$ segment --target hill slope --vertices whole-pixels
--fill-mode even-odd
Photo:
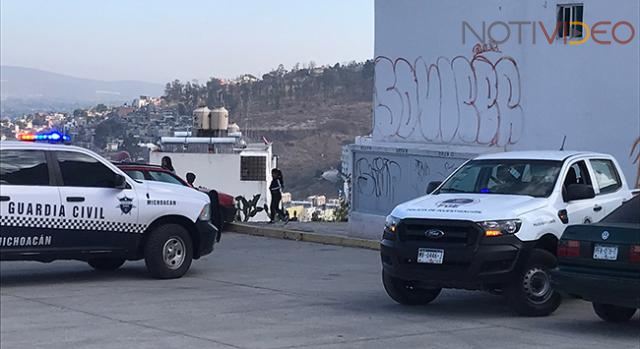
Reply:
[[[212,107],[224,105],[229,109],[231,121],[237,123],[249,138],[258,140],[263,136],[274,142],[274,153],[279,156],[279,166],[284,172],[286,190],[291,192],[297,200],[313,194],[325,194],[330,197],[336,197],[341,185],[322,180],[321,175],[326,170],[340,168],[343,145],[353,143],[356,136],[365,135],[371,133],[371,106],[373,95],[373,60],[359,63],[353,62],[345,65],[337,64],[332,66],[285,69],[281,66],[259,78],[247,74],[230,83],[214,78],[202,85],[174,81],[167,84],[165,90],[165,100],[178,105],[180,109],[187,111],[201,105]]]
[[[78,78],[36,69],[12,66],[0,66],[0,97],[4,99],[43,100],[62,101],[74,103],[85,102],[118,102],[129,101],[141,95],[149,95],[154,96],[161,95],[164,87],[160,84],[137,81],[106,81]]]

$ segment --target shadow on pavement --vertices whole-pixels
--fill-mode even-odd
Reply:
[[[94,270],[87,266],[85,268],[80,261],[77,265],[67,265],[58,269],[44,268],[38,269],[35,264],[30,268],[25,268],[10,270],[4,266],[0,271],[0,287],[34,286],[40,286],[75,283],[83,283],[99,281],[151,279],[144,266],[133,265],[129,266],[126,265],[117,270],[107,272]],[[49,265],[43,263],[43,267]]]
[[[600,320],[594,312],[593,314],[580,319],[571,319],[570,321],[558,322],[554,323],[553,329],[562,332],[569,334],[574,334],[578,336],[585,333],[607,336],[625,337],[631,339],[635,338],[638,344],[638,348],[640,348],[640,317],[637,312],[631,321],[620,323],[611,323]],[[563,311],[560,308],[558,312]]]
[[[426,319],[458,320],[487,322],[493,325],[520,329],[533,328],[540,330],[562,333],[568,337],[579,336],[589,333],[601,336],[612,336],[630,339],[637,339],[640,346],[640,310],[631,321],[617,324],[602,321],[592,312],[582,312],[576,316],[566,317],[568,313],[575,314],[569,307],[573,307],[582,303],[590,308],[590,304],[578,299],[566,299],[557,311],[548,317],[523,317],[514,313],[507,303],[504,297],[481,292],[467,291],[443,291],[442,295],[432,303],[424,306],[402,306],[387,298],[382,289],[382,294],[362,299],[351,298],[343,302],[351,306],[339,306],[354,311],[379,314],[418,321],[422,318]],[[531,323],[537,324],[532,328]]]

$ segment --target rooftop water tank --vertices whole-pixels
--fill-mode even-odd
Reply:
[[[240,127],[235,123],[230,123],[228,127],[228,133],[236,133],[240,132]]]
[[[209,129],[214,130],[227,130],[229,122],[229,113],[227,109],[223,107],[218,107],[220,108],[215,108],[210,111],[210,122]]]
[[[204,106],[205,107],[201,107],[194,110],[193,114],[197,121],[197,127],[200,129],[206,130],[210,129],[210,114],[211,110],[208,107]]]

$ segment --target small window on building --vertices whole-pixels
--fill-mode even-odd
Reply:
[[[266,181],[266,157],[262,156],[241,156],[241,181]]]
[[[583,4],[564,4],[562,5],[558,5],[557,14],[558,38],[563,38],[568,40],[573,39],[579,39],[583,38],[583,26],[576,22],[583,23]]]

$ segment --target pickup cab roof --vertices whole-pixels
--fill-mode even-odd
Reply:
[[[572,151],[510,151],[512,152],[490,153],[481,155],[475,158],[475,160],[496,160],[505,159],[522,160],[527,159],[534,160],[548,160],[563,161],[570,158],[579,156],[592,157],[599,157],[610,158],[610,155],[590,152]]]
[[[25,149],[56,150],[68,150],[70,149],[75,150],[84,151],[86,149],[75,146],[70,145],[58,144],[43,142],[12,141],[0,141],[0,148],[9,149]]]

